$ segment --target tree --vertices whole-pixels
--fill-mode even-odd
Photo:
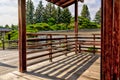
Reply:
[[[68,8],[65,8],[62,12],[62,22],[66,24],[66,30],[71,21],[72,15],[71,17],[71,13]]]
[[[48,3],[45,8],[44,11],[43,15],[44,19],[44,22],[48,23],[51,18],[55,20],[56,22],[57,12],[57,11],[55,7],[52,3]]]
[[[44,8],[42,4],[42,1],[39,1],[38,7],[36,8],[35,17],[35,23],[39,23],[43,22],[43,12]]]
[[[12,23],[11,28],[13,30],[18,30],[18,26],[17,25],[13,25]]]
[[[44,19],[43,17],[44,21],[45,23],[46,21],[46,24],[51,16],[52,8],[52,3],[48,3],[45,8],[44,11],[43,15]]]
[[[7,25],[6,23],[5,28],[10,28],[8,24]]]
[[[57,7],[57,18],[56,22],[57,24],[62,23],[62,9],[59,7]]]
[[[27,24],[33,24],[34,22],[34,6],[32,1],[30,0],[27,1],[26,12],[26,18]]]
[[[101,24],[101,7],[96,13],[94,21],[98,24]]]
[[[78,16],[78,24],[80,25],[79,28],[80,29],[93,29],[98,28],[97,24],[94,22],[92,22],[88,19],[80,16],[79,18]]]
[[[82,8],[81,15],[81,16],[90,20],[91,18],[90,17],[90,13],[87,5],[85,3]]]

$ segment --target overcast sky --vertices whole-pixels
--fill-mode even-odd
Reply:
[[[0,25],[4,25],[7,24],[11,25],[12,24],[16,24],[14,25],[18,24],[18,0],[0,0]],[[95,14],[99,9],[101,5],[101,0],[84,0],[84,3],[80,3],[79,1],[79,14],[80,16],[81,9],[83,4],[87,4],[88,5],[92,20],[93,19],[94,19]],[[69,7],[70,10],[73,16],[74,16],[74,5],[73,5]],[[36,7],[39,1],[40,0],[31,0],[34,2],[34,6]],[[47,2],[45,0],[41,0],[43,1],[43,5],[45,6]]]

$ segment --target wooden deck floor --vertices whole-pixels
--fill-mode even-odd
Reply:
[[[52,61],[54,62],[45,61],[35,65],[27,67],[29,68],[26,69],[28,69],[26,73],[21,73],[17,71],[17,67],[18,63],[16,63],[17,61],[17,56],[16,54],[16,58],[11,58],[14,60],[10,61],[11,60],[10,58],[7,60],[3,59],[3,57],[0,57],[0,74],[1,72],[0,76],[0,80],[100,80],[100,59],[99,55],[95,55],[87,53],[84,53],[76,55],[73,53],[71,53],[71,54],[66,57],[67,56],[62,56],[58,58],[56,58]],[[5,64],[3,68],[3,63]],[[8,55],[7,53],[6,57]],[[7,71],[5,70],[8,69]],[[3,62],[4,60],[5,62]],[[6,62],[6,64],[4,63]],[[10,70],[11,69],[13,70]]]
[[[15,71],[17,70],[18,66],[18,51],[16,50],[0,50],[0,75],[3,75],[10,72]]]

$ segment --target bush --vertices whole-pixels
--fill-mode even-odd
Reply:
[[[56,24],[52,26],[51,27],[52,30],[66,30],[66,25],[62,23],[60,24]]]
[[[39,31],[38,32],[40,31],[44,31],[51,30],[50,26],[46,23],[38,23],[34,25],[35,29]]]
[[[78,18],[79,22],[78,25],[79,23],[79,29],[93,29],[98,28],[97,24],[95,22],[91,22],[89,19],[81,17]]]
[[[92,51],[96,50],[94,51],[98,51],[98,49],[94,47],[89,47],[88,50]]]
[[[18,40],[18,31],[16,30],[14,30],[8,33],[11,35],[11,40]],[[7,36],[7,35],[6,34],[6,36]]]

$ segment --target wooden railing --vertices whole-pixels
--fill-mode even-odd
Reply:
[[[52,61],[55,57],[59,57],[59,56],[63,55],[67,56],[69,53],[74,52],[75,52],[76,49],[74,48],[76,47],[75,44],[76,39],[75,34],[33,34],[29,33],[28,35],[27,33],[27,57],[28,65],[32,65],[38,63],[42,61],[48,60]],[[78,37],[78,42],[77,47],[78,45],[77,52],[81,53],[86,52],[87,52],[95,54],[96,53],[100,53],[100,34],[79,34]]]

